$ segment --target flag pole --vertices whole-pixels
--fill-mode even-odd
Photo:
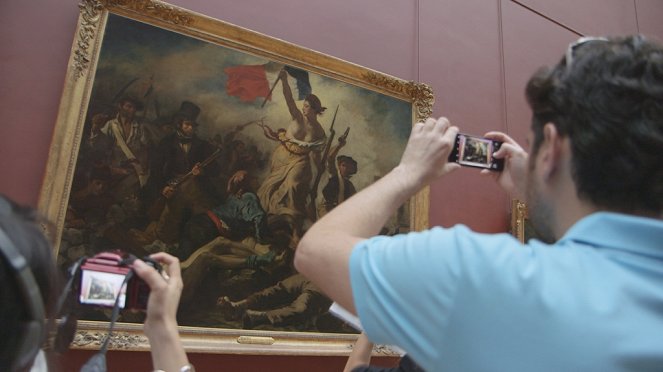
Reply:
[[[281,78],[280,73],[279,75],[273,84],[268,94],[265,98],[262,104],[261,103],[261,108],[263,108],[266,103],[267,100],[271,97],[272,93],[275,88],[277,84],[280,80]]]

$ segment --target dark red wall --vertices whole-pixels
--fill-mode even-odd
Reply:
[[[366,0],[358,1],[290,0],[286,2],[267,0],[238,1],[228,0],[170,0],[173,4],[408,80],[417,80],[430,84],[435,90],[434,116],[446,115],[466,133],[481,134],[492,129],[503,130],[523,142],[528,130],[529,114],[523,96],[523,87],[530,74],[539,66],[556,62],[568,44],[580,35],[603,34],[644,33],[663,41],[663,2],[659,0],[516,0]],[[37,1],[0,1],[0,112],[3,120],[0,126],[0,191],[24,203],[36,205],[41,185],[78,14],[77,0],[41,0]],[[508,226],[510,197],[474,170],[465,169],[431,185],[430,224],[447,226],[463,222],[478,231],[492,232],[505,231]],[[199,371],[235,370],[254,371],[340,371],[345,361],[345,357],[307,357],[198,354],[190,356]],[[110,352],[109,357],[110,370],[150,370],[150,359],[148,353],[128,352]],[[77,370],[90,352],[74,351],[63,361],[67,370]]]

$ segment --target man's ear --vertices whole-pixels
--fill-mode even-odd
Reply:
[[[543,177],[547,180],[554,176],[560,165],[562,148],[562,140],[556,127],[553,123],[546,123],[543,128],[543,140],[539,152],[538,160],[541,171]]]

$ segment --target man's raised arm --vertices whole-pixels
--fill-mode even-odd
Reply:
[[[314,282],[325,294],[348,310],[356,313],[352,296],[349,273],[349,263],[351,252],[358,242],[376,235],[395,211],[412,196],[433,180],[459,167],[456,163],[447,163],[448,155],[453,147],[458,129],[451,126],[446,118],[430,119],[414,125],[404,153],[398,166],[382,178],[338,206],[313,225],[304,236],[297,247],[295,262],[296,269]]]

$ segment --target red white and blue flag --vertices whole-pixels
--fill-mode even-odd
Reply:
[[[239,65],[225,68],[224,71],[228,76],[226,87],[227,94],[231,96],[237,96],[242,102],[252,102],[258,97],[268,97],[270,90],[269,84],[267,80],[265,69],[265,65]]]
[[[266,67],[271,63],[259,65],[241,65],[226,67],[224,71],[228,77],[226,85],[226,91],[229,96],[236,96],[243,102],[252,102],[259,97],[265,97],[268,101],[271,96],[269,83],[267,79]],[[300,69],[289,66],[285,66],[286,72],[296,80],[296,85],[298,92],[298,99],[303,100],[307,95],[312,93],[308,72]]]

